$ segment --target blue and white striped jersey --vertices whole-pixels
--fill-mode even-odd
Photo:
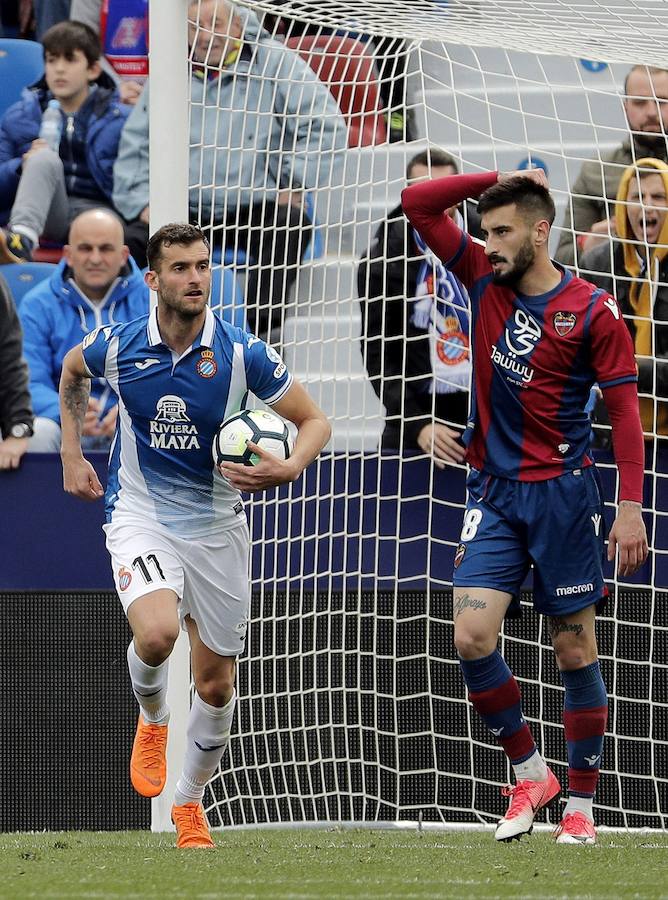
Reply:
[[[111,448],[106,503],[107,522],[118,521],[119,517],[148,518],[185,537],[197,538],[237,525],[241,496],[214,469],[211,451],[213,438],[221,422],[244,407],[249,391],[271,406],[287,393],[293,379],[279,355],[262,340],[218,319],[209,309],[201,335],[180,357],[161,341],[156,308],[148,315],[122,325],[98,328],[83,341],[83,358],[91,377],[104,377],[118,397],[119,413],[115,437]]]

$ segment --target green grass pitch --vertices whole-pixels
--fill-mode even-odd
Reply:
[[[495,844],[491,832],[435,832],[306,830],[216,832],[217,851],[175,851],[173,835],[157,835],[139,832],[10,834],[0,835],[0,897],[5,898],[166,898],[275,898],[346,897],[419,898],[436,897],[507,898],[651,898],[668,897],[668,834],[601,834],[597,847],[556,846],[545,832],[510,845]]]

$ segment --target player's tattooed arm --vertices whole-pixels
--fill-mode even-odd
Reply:
[[[81,438],[88,409],[90,392],[90,377],[84,364],[81,344],[68,352],[63,362],[60,386],[61,440],[61,456],[63,467],[63,482],[65,491],[82,499],[92,501],[102,496],[104,492],[93,466],[83,457],[81,447]]]
[[[469,593],[466,592],[462,594],[456,593],[453,599],[453,619],[456,620],[461,613],[467,608],[476,610],[487,609],[487,603],[482,599],[471,597]]]
[[[80,377],[63,384],[62,399],[63,404],[70,414],[75,427],[77,436],[80,438],[82,434],[83,424],[88,407],[91,387],[91,382],[89,378],[85,377]]]
[[[563,617],[549,617],[549,623],[548,625],[550,634],[553,639],[564,633],[571,633],[577,635],[583,634],[583,626],[581,623],[567,622]]]

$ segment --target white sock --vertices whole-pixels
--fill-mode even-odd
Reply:
[[[204,702],[195,692],[189,716],[186,739],[186,750],[182,773],[177,783],[174,802],[177,807],[186,803],[200,802],[204,794],[205,787],[217,769],[228,743],[236,701],[236,691],[224,707],[214,707]]]
[[[513,764],[513,769],[517,782],[525,780],[543,782],[547,780],[548,774],[547,765],[537,749],[532,756],[522,762],[517,764]]]
[[[39,243],[39,237],[34,230],[27,226],[24,226],[19,224],[18,226],[10,225],[10,230],[27,238],[35,248]]]
[[[144,720],[148,723],[155,724],[166,724],[169,719],[169,709],[167,705],[168,659],[156,667],[147,665],[137,654],[134,645],[134,640],[128,645],[127,656],[128,668],[134,694],[140,706]]]
[[[581,812],[593,822],[594,821],[593,806],[593,798],[589,797],[582,797],[569,795],[566,805],[563,812],[563,817],[574,812]]]

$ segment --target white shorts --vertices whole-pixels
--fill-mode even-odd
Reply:
[[[187,614],[196,622],[201,639],[206,646],[221,656],[237,656],[243,651],[250,605],[249,555],[249,532],[245,521],[234,528],[196,540],[180,538],[145,520],[125,521],[105,525],[106,545],[110,554],[115,585],[126,615],[130,606],[136,599],[159,589],[171,589],[176,593],[181,624]]]

